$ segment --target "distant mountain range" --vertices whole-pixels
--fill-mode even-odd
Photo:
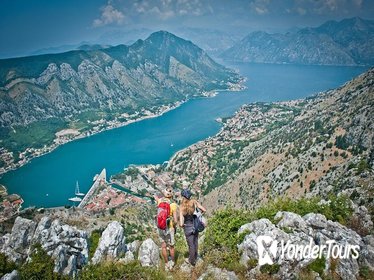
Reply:
[[[237,83],[238,75],[232,71],[216,63],[201,49],[192,43],[167,32],[161,31],[152,34],[145,40],[139,40],[130,46],[122,45],[101,49],[97,47],[86,47],[82,50],[70,51],[65,53],[44,55],[0,60],[0,127],[8,127],[16,125],[23,125],[52,117],[63,118],[76,115],[82,111],[96,109],[114,111],[118,110],[127,111],[133,111],[141,108],[161,105],[199,95],[205,91],[228,88],[230,83]]]
[[[226,60],[244,62],[267,63],[289,63],[304,64],[327,65],[374,65],[374,21],[357,18],[350,19],[345,19],[339,22],[333,21],[329,21],[316,28],[304,28],[297,31],[284,34],[270,34],[262,31],[252,32],[232,47],[222,53],[221,57]]]

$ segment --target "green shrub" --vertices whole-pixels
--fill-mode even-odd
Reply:
[[[51,280],[60,279],[69,279],[65,276],[63,276],[53,271],[54,267],[54,262],[52,258],[42,249],[40,245],[36,245],[32,248],[33,252],[31,255],[31,261],[24,263],[19,270],[21,279],[29,280],[30,279],[53,279]]]
[[[326,148],[332,148],[333,144],[333,143],[330,142],[326,144]]]
[[[0,254],[0,278],[4,275],[11,272],[15,269],[17,268],[16,264],[10,260],[8,258],[5,254],[1,253]]]
[[[361,266],[359,270],[359,274],[362,278],[366,280],[367,279],[374,279],[374,272],[370,270],[368,266]]]
[[[318,275],[323,275],[325,268],[325,264],[326,260],[324,256],[320,257],[322,258],[318,258],[316,259],[311,263],[307,266],[308,269],[316,272],[320,274]]]
[[[242,210],[236,210],[229,208],[225,208],[227,209],[217,211],[209,220],[208,225],[205,236],[204,243],[204,249],[208,250],[216,248],[221,248],[232,249],[236,248],[238,237],[237,233],[240,227],[246,223],[250,221],[250,215],[246,212]]]
[[[363,159],[362,159],[359,163],[357,167],[357,174],[360,174],[366,170],[370,169],[370,167],[367,161]]]
[[[337,136],[336,139],[335,143],[336,147],[338,147],[340,149],[346,150],[349,146],[350,145],[345,136],[345,135],[343,136]]]
[[[210,251],[209,252],[209,253],[204,255],[204,261],[207,263],[212,264],[217,267],[231,271],[234,271],[236,274],[244,276],[246,271],[247,271],[246,267],[242,264],[240,262],[240,256],[237,250],[231,249],[233,250],[223,249],[214,249]]]
[[[280,267],[280,265],[278,264],[268,265],[270,264],[264,264],[266,265],[262,265],[260,268],[261,273],[265,273],[271,275],[275,274],[279,271]]]
[[[83,270],[78,274],[78,279],[83,280],[94,280],[99,279],[103,280],[122,279],[140,279],[153,280],[166,279],[166,277],[161,271],[154,268],[142,267],[139,261],[134,261],[127,264],[121,264],[113,262],[103,262],[96,265],[91,265],[85,266]]]
[[[258,260],[256,259],[249,259],[247,263],[247,265],[250,270],[254,268],[258,265]]]
[[[88,241],[89,247],[89,258],[90,260],[93,256],[95,252],[99,242],[99,240],[101,236],[102,231],[100,230],[94,230],[91,234]]]
[[[244,275],[246,267],[239,262],[240,258],[237,248],[237,244],[241,243],[243,239],[248,232],[238,235],[238,231],[241,226],[252,220],[250,217],[249,213],[242,210],[238,210],[227,208],[226,209],[217,211],[209,220],[208,226],[206,230],[203,246],[202,250],[206,261],[218,267],[236,272],[236,273]]]
[[[288,198],[280,198],[264,205],[257,210],[254,215],[255,219],[266,218],[275,223],[274,217],[278,211],[284,211],[293,212],[302,216],[311,213],[319,213],[325,215],[327,219],[340,222],[340,223],[345,224],[345,222],[351,215],[353,210],[351,209],[349,198],[346,196],[336,196],[332,195],[328,197],[330,201],[328,204],[324,204],[320,205],[321,198],[317,197],[309,198],[303,198],[296,200]]]

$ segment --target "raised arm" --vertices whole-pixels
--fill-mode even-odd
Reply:
[[[206,212],[206,209],[197,201],[196,200],[196,205],[203,213]]]
[[[181,209],[179,209],[179,221],[180,227],[183,227],[184,225],[184,217],[182,213]]]
[[[177,205],[175,208],[175,211],[173,211],[173,223],[176,227],[178,224],[179,207]]]

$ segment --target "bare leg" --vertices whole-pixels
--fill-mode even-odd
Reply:
[[[175,250],[174,246],[169,246],[170,253],[171,259],[174,263],[175,260]]]
[[[165,242],[162,242],[162,246],[161,244],[162,250],[162,255],[164,259],[166,265],[167,261],[168,262],[167,247]]]

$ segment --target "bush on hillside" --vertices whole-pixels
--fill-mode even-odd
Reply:
[[[17,268],[16,264],[10,260],[8,258],[5,254],[1,253],[0,254],[0,279],[4,275],[11,272],[15,269]]]
[[[237,244],[240,244],[247,233],[239,235],[237,233],[240,227],[245,224],[258,219],[266,218],[275,223],[274,217],[278,211],[284,211],[293,212],[302,216],[311,213],[319,213],[325,215],[326,218],[340,223],[344,225],[352,213],[349,199],[345,196],[330,196],[328,203],[321,203],[321,198],[316,197],[312,198],[302,198],[297,200],[293,200],[289,198],[281,198],[265,204],[261,206],[255,211],[251,212],[229,208],[217,211],[209,220],[209,225],[206,231],[203,246],[203,253],[206,260],[219,267],[228,269],[239,273],[243,273],[243,266],[239,264],[239,253],[237,249]]]
[[[76,279],[83,280],[94,280],[99,279],[103,280],[122,279],[130,279],[159,280],[163,280],[167,277],[159,270],[154,268],[146,267],[142,267],[139,261],[133,261],[126,264],[121,264],[114,262],[103,262],[95,265],[91,265],[85,266]]]
[[[54,272],[54,261],[39,244],[38,244],[33,247],[33,253],[31,254],[30,261],[23,264],[19,270],[21,279],[29,280],[32,279],[49,279],[53,280],[62,279],[68,279],[68,277],[59,274]]]

